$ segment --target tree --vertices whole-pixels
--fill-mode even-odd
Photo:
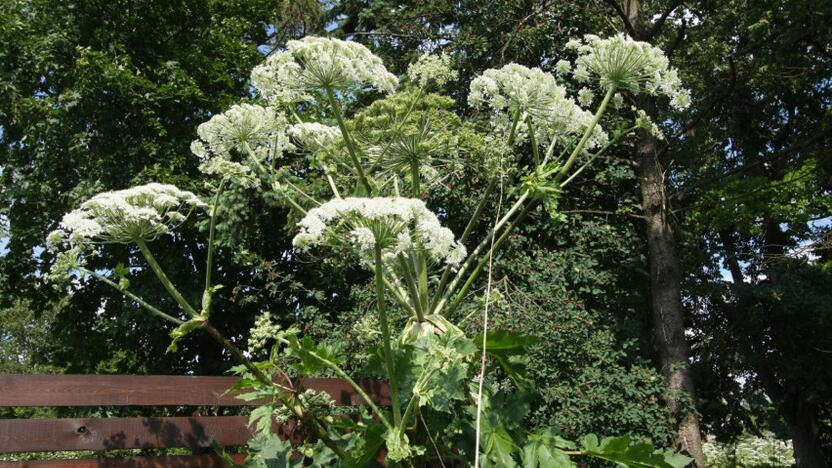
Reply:
[[[768,419],[745,413],[760,410],[761,395],[766,395],[789,429],[785,433],[793,438],[797,466],[826,466],[820,440],[829,429],[821,422],[825,397],[827,356],[817,350],[826,348],[821,337],[828,332],[828,316],[814,301],[823,301],[829,286],[825,269],[827,225],[815,222],[827,218],[832,210],[829,164],[825,156],[830,143],[830,89],[827,78],[830,68],[829,33],[815,2],[763,2],[714,17],[700,29],[690,31],[702,48],[682,58],[703,65],[690,70],[703,87],[712,84],[713,67],[703,64],[718,55],[728,54],[720,71],[728,73],[729,88],[710,106],[709,123],[686,135],[675,158],[683,164],[679,172],[689,181],[672,196],[691,240],[702,253],[687,260],[699,263],[704,270],[690,276],[688,290],[694,302],[701,343],[700,376],[713,368],[721,378],[708,378],[711,393],[720,387],[736,392],[733,400],[749,405],[732,409],[734,420],[752,431],[764,429]],[[713,430],[739,431],[723,416],[728,409],[711,399],[715,414],[708,418]],[[685,163],[684,152],[698,155],[696,162]],[[740,375],[746,384],[741,388],[730,381]]]
[[[272,48],[289,38],[322,26],[318,2],[160,1],[84,1],[28,0],[3,2],[0,8],[0,37],[5,45],[0,53],[0,149],[2,217],[7,224],[7,253],[0,258],[2,307],[19,307],[23,298],[35,314],[48,310],[63,293],[44,286],[43,277],[52,259],[43,249],[43,233],[53,228],[67,208],[95,192],[147,180],[172,181],[192,187],[197,162],[188,149],[197,124],[232,101],[249,94],[248,77],[251,67],[263,58],[259,47]],[[139,318],[139,333],[128,332],[128,317],[138,317],[135,307],[121,298],[85,284],[73,284],[73,295],[50,320],[51,339],[39,358],[78,372],[110,371],[133,372],[181,372],[197,365],[203,372],[217,372],[227,365],[213,349],[197,341],[187,344],[202,350],[200,363],[164,355],[166,330]],[[198,285],[190,282],[205,253],[193,231],[164,247],[162,255],[176,273],[174,280],[194,293]],[[282,274],[261,282],[246,271],[228,264],[226,284],[243,283],[265,288]],[[227,324],[238,336],[250,327],[253,314],[227,314]],[[108,256],[129,268],[135,261],[135,251],[111,249]],[[139,274],[130,279],[140,290],[148,278]],[[190,259],[169,253],[187,245]],[[77,336],[85,336],[88,346],[77,347]],[[241,307],[228,300],[224,307]]]

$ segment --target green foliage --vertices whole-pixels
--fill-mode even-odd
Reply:
[[[249,98],[248,69],[263,58],[256,47],[323,24],[323,13],[316,2],[125,2],[110,4],[40,0],[8,2],[0,8],[0,107],[3,223],[9,223],[9,253],[1,255],[0,354],[4,371],[49,370],[46,362],[76,372],[218,372],[227,367],[222,355],[196,333],[180,339],[181,353],[160,357],[172,327],[160,326],[130,302],[84,278],[76,282],[67,301],[41,282],[51,255],[41,251],[43,233],[52,228],[66,208],[99,191],[154,179],[202,191],[188,147],[195,125],[239,98]],[[674,60],[697,97],[689,122],[670,116],[659,120],[670,138],[662,156],[673,161],[667,179],[684,258],[685,296],[694,315],[699,401],[708,429],[727,439],[747,429],[774,428],[788,436],[781,415],[789,415],[788,401],[827,403],[827,351],[828,228],[811,224],[829,213],[829,33],[823,9],[811,1],[727,2],[677,8],[655,40],[674,47]],[[555,224],[541,211],[531,212],[525,229],[512,237],[494,265],[500,301],[495,302],[493,345],[509,330],[542,339],[524,353],[490,348],[489,372],[508,386],[532,381],[542,397],[528,402],[530,423],[576,440],[588,432],[639,434],[669,444],[672,423],[661,403],[664,382],[651,364],[646,332],[647,282],[636,188],[626,149],[609,153],[611,160],[588,170],[564,192],[549,191],[545,178],[528,179],[542,201],[568,215]],[[427,196],[454,232],[462,232],[494,166],[494,151],[473,125],[461,124],[468,76],[506,61],[551,65],[564,55],[559,45],[573,35],[615,27],[613,10],[571,2],[431,2],[337,1],[329,12],[340,34],[369,33],[376,50],[399,72],[427,47],[450,51],[461,78],[448,97],[426,95],[401,128],[418,158],[445,167],[452,160],[453,173]],[[289,229],[300,216],[286,209],[278,196],[232,187],[221,202],[226,216],[218,228],[220,290],[214,297],[217,326],[242,342],[254,317],[267,303],[286,326],[299,323],[303,330],[288,348],[294,372],[330,375],[305,349],[335,360],[344,346],[349,371],[362,369],[378,340],[367,273],[338,258],[326,258],[313,270],[289,261]],[[207,219],[197,219],[195,227],[154,243],[154,250],[185,296],[198,302],[205,251],[201,240]],[[354,95],[349,105],[361,109],[348,124],[364,145],[391,145],[416,92],[406,90],[361,108],[373,95]],[[175,304],[157,290],[134,250],[109,245],[92,267],[115,266],[119,284],[169,311]],[[327,192],[326,182],[317,171],[306,172],[304,156],[291,154],[284,177],[315,195]],[[443,394],[430,428],[458,410],[458,399]],[[725,283],[719,270],[736,258],[746,282]],[[541,434],[528,450],[542,465],[552,444]],[[788,391],[783,399],[761,377],[763,364]],[[495,436],[494,447],[529,447],[524,441]],[[393,329],[407,321],[404,311],[390,310]],[[437,344],[424,344],[421,366],[441,365],[425,352]],[[665,2],[644,2],[647,17],[665,7]],[[482,304],[481,298],[462,304],[460,318]],[[810,260],[779,262],[784,256],[810,252]],[[820,419],[818,438],[828,437],[829,419]],[[499,198],[492,192],[484,219],[492,215]],[[488,232],[476,227],[471,242],[482,240]],[[467,329],[478,345],[476,320]],[[429,441],[413,439],[414,444],[430,448]],[[402,160],[385,169],[402,170]],[[750,383],[740,389],[737,374]],[[87,346],[75,344],[82,332]]]
[[[2,170],[0,219],[10,227],[4,234],[9,251],[0,256],[0,285],[3,308],[25,298],[34,310],[49,310],[60,304],[50,323],[52,337],[35,359],[65,367],[72,372],[95,372],[97,368],[126,373],[220,372],[226,366],[220,354],[203,339],[183,338],[179,347],[201,355],[199,362],[174,354],[163,355],[168,343],[157,333],[161,327],[118,294],[87,285],[85,280],[73,283],[71,298],[60,302],[63,292],[44,286],[43,279],[53,258],[43,250],[43,232],[53,229],[67,209],[100,190],[121,188],[150,179],[200,190],[203,183],[193,178],[197,166],[188,149],[195,135],[195,125],[228,104],[249,94],[247,82],[251,67],[263,58],[257,46],[274,47],[290,36],[321,25],[320,9],[315,2],[242,2],[232,1],[186,2],[151,1],[93,2],[44,0],[14,0],[0,4],[0,40],[9,46],[0,51],[0,163]],[[205,253],[194,228],[176,238],[154,244],[154,250],[186,297],[199,293],[192,277],[201,267]],[[118,281],[165,310],[173,302],[156,288],[153,277],[137,270],[136,252],[113,246],[90,266],[123,264],[129,272]],[[239,311],[217,319],[240,336],[253,321],[252,308],[233,300],[230,294],[215,299],[219,308]],[[254,278],[230,259],[223,259],[223,285],[255,285],[269,291],[282,286],[265,277]],[[280,33],[270,36],[266,25],[279,25]],[[78,335],[85,336],[83,349],[75,341]],[[283,218],[276,212],[273,221],[282,226]]]

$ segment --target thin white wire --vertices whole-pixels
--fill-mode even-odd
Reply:
[[[503,176],[504,173],[501,166],[500,177],[500,185],[498,205],[491,237],[489,253],[488,272],[485,302],[483,316],[483,325],[481,363],[477,400],[476,427],[475,452],[474,468],[479,468],[481,425],[482,400],[485,376],[487,343],[488,319],[488,315],[492,285],[492,272],[495,240],[497,227],[501,214],[504,193]]]

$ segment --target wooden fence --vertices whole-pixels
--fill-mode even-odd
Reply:
[[[0,468],[47,467],[51,468],[134,467],[224,467],[220,459],[209,452],[213,442],[225,447],[245,445],[251,435],[246,416],[212,416],[200,415],[220,407],[236,407],[258,404],[244,402],[224,393],[237,381],[236,377],[98,375],[38,375],[0,374],[0,407],[66,407],[155,406],[198,407],[194,416],[160,417],[29,419],[0,419],[0,453],[132,449],[188,448],[207,453],[185,456],[108,458],[0,462]],[[362,404],[361,398],[347,382],[339,379],[305,379],[303,387],[329,393],[338,405],[353,406]],[[387,384],[374,380],[360,380],[359,384],[378,405],[390,405]],[[277,428],[282,435],[291,438],[293,429],[290,424]],[[240,462],[242,457],[235,455],[235,461]]]

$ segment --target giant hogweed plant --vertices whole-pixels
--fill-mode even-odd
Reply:
[[[252,71],[251,80],[260,104],[237,104],[198,127],[198,139],[191,145],[211,193],[204,198],[173,186],[154,183],[96,195],[65,216],[47,241],[57,256],[51,276],[56,280],[87,274],[111,286],[160,318],[176,325],[169,351],[188,333],[202,329],[238,361],[240,399],[266,401],[250,413],[253,431],[248,466],[367,466],[384,447],[389,465],[575,466],[574,457],[594,457],[628,466],[682,467],[690,459],[631,438],[586,436],[579,444],[562,439],[552,427],[531,432],[524,428],[525,395],[532,391],[516,363],[534,338],[487,330],[491,259],[532,209],[541,204],[553,219],[562,218],[557,203],[561,191],[609,148],[642,129],[656,133],[659,129],[642,113],[622,109],[623,95],[643,93],[668,96],[673,107],[684,109],[690,98],[660,50],[620,35],[605,39],[593,35],[566,44],[575,60],[557,62],[555,74],[514,64],[486,71],[471,82],[468,101],[474,113],[450,129],[438,128],[424,108],[447,83],[457,79],[448,55],[426,55],[412,65],[402,80],[387,71],[381,60],[359,43],[313,37],[291,42]],[[245,352],[212,325],[213,299],[221,287],[212,278],[223,196],[234,190],[254,190],[279,201],[294,212],[293,258],[333,256],[351,261],[372,274],[375,298],[368,334],[376,336],[379,373],[389,383],[391,407],[379,407],[345,369],[344,360],[333,347],[305,336],[298,328],[280,329],[266,312],[257,319]],[[190,303],[168,277],[151,248],[152,240],[172,234],[194,211],[208,214],[207,264],[201,303]],[[164,311],[131,292],[124,268],[89,269],[86,261],[107,243],[133,244],[180,309]],[[447,213],[426,203],[454,172],[467,165],[485,174],[485,187],[460,234],[442,225]],[[365,401],[352,415],[335,415],[330,396],[303,388],[303,378],[323,373],[345,379]],[[486,281],[481,334],[467,336],[462,327],[471,316],[469,300],[476,282]],[[282,440],[273,433],[273,421],[295,420],[308,437],[300,446]],[[618,122],[632,122],[609,133],[600,126],[603,114],[619,108]],[[574,100],[559,80],[583,84]],[[479,159],[471,160],[466,139],[478,141]],[[493,365],[507,378],[499,383],[490,380]],[[346,108],[358,109],[357,118],[348,119]],[[375,96],[380,98],[363,109],[358,105]]]

